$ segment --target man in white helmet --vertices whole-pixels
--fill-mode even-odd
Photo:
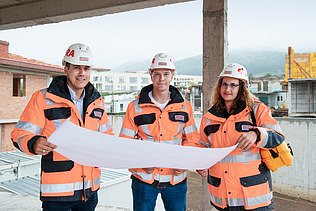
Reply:
[[[189,101],[186,101],[175,87],[170,85],[175,73],[175,67],[173,61],[169,55],[162,53],[156,55],[153,59],[149,69],[149,73],[151,77],[152,83],[141,90],[139,98],[130,103],[127,109],[120,134],[121,137],[138,139],[144,141],[158,142],[164,144],[168,144],[192,146],[200,146],[198,133],[193,116],[192,108]],[[170,169],[154,166],[151,168],[145,168],[129,169],[132,173],[133,211],[154,211],[157,197],[160,192],[166,211],[186,211],[186,195],[187,189],[186,170],[180,169]]]
[[[30,155],[42,155],[41,168],[40,198],[42,202],[42,207],[44,211],[67,210],[84,210],[86,211],[95,210],[98,200],[97,191],[100,187],[100,169],[96,167],[84,166],[74,162],[54,151],[55,146],[47,141],[48,137],[67,119],[76,125],[107,134],[112,134],[112,130],[104,106],[104,102],[100,94],[89,81],[93,60],[90,48],[83,44],[78,43],[70,46],[65,53],[62,63],[64,67],[65,76],[61,76],[55,77],[48,88],[35,92],[12,132],[11,136],[14,146],[20,150]]]

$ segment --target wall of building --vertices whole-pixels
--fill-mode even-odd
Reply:
[[[46,87],[47,85],[47,77],[45,76],[26,75],[26,96],[24,97],[14,97],[12,96],[13,84],[13,76],[11,73],[7,72],[0,72],[0,85],[1,83],[0,91],[0,95],[1,99],[0,104],[0,119],[11,119],[18,118],[27,104],[30,99],[32,95],[35,91]]]
[[[300,80],[299,79],[295,80],[289,81],[289,107],[289,116],[316,116],[316,80]]]
[[[273,179],[274,183],[274,190],[281,193],[292,196],[302,198],[313,201],[316,201],[316,140],[316,119],[304,118],[277,118],[283,131],[286,136],[286,141],[291,144],[291,146],[294,152],[294,164],[289,167],[283,167],[278,170],[272,174]]]
[[[16,150],[16,149],[13,145],[11,141],[10,136],[11,132],[15,125],[15,121],[14,123],[0,123],[0,130],[1,134],[0,141],[0,152],[2,152]]]
[[[0,104],[0,126],[1,128],[0,151],[9,151],[15,149],[12,144],[10,138],[10,134],[17,120],[23,111],[26,106],[32,95],[35,91],[47,87],[47,76],[43,76],[27,75],[25,80],[26,86],[26,96],[22,97],[12,97],[13,87],[13,75],[8,72],[0,72],[0,99],[1,97]]]

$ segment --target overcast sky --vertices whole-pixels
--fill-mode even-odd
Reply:
[[[112,68],[128,62],[134,62],[146,60],[150,61],[153,55],[160,52],[167,52],[177,60],[202,54],[202,0],[134,11],[58,23],[11,30],[0,31],[0,39],[10,42],[10,52],[29,58],[33,58],[54,64],[60,64],[67,47],[71,44],[78,42],[84,43],[90,46],[94,55],[96,67]],[[296,52],[316,52],[316,32],[315,21],[316,1],[312,0],[229,0],[228,11],[228,34],[229,50],[274,50],[287,52],[287,46],[292,46]]]

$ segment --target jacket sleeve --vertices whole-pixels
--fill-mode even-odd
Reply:
[[[100,132],[110,135],[114,135],[112,126],[109,120],[108,116],[106,112],[104,112],[102,116],[100,121],[99,132]],[[102,99],[103,104],[104,106],[104,102]]]
[[[204,129],[207,125],[206,124],[206,119],[205,115],[203,115],[200,123],[200,139],[201,143],[204,147],[209,148],[210,146],[210,142],[206,134],[205,135]]]
[[[272,116],[271,111],[269,107],[260,102],[255,109],[255,117],[257,122],[257,126],[256,128],[259,132],[259,137],[257,140],[256,146],[260,148],[273,148],[281,144],[285,139],[285,137],[278,123]]]
[[[193,110],[191,105],[189,101],[186,101],[186,107],[188,112],[189,118],[188,122],[186,122],[185,126],[184,124],[182,140],[183,139],[182,145],[186,146],[203,147],[200,142],[200,136],[198,132],[198,130],[196,126],[193,114]]]
[[[32,155],[36,155],[33,148],[35,143],[41,137],[41,134],[45,125],[44,107],[46,104],[44,97],[41,91],[38,91],[33,94],[31,99],[27,105],[15,127],[11,133],[11,138],[13,145],[21,151],[27,154]]]
[[[129,104],[125,115],[124,118],[121,130],[119,136],[121,137],[135,139],[138,131],[138,128],[134,122],[134,114],[135,116],[134,107],[134,101]]]

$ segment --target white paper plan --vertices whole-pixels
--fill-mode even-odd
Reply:
[[[237,147],[235,146],[224,148],[203,148],[165,144],[153,142],[122,138],[116,136],[106,135],[102,133],[83,128],[76,125],[67,120],[49,137],[48,141],[58,146],[55,151],[72,160],[80,164],[114,169],[137,168],[155,167],[185,169],[207,169],[219,161]]]

